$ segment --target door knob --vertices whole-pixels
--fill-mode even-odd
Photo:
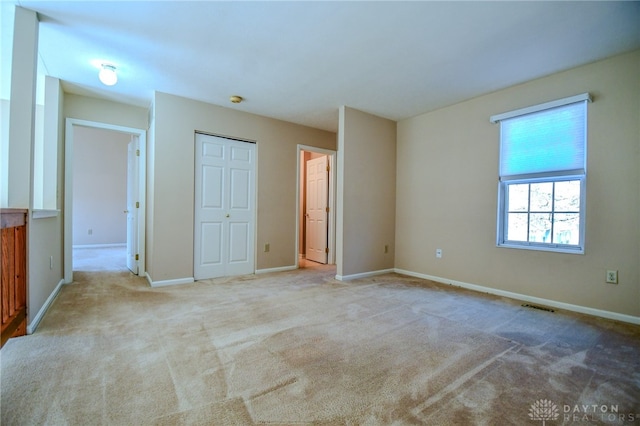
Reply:
[[[128,210],[124,210],[124,213],[128,213],[129,211]]]
[[[226,214],[226,217],[229,218],[230,216],[230,214]]]

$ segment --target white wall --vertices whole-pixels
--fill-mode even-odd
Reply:
[[[31,163],[31,154],[34,141],[35,106],[37,59],[38,39],[38,20],[35,12],[16,6],[15,11],[11,83],[11,95],[9,124],[8,169],[8,189],[7,206],[14,208],[30,208],[30,201],[32,176]]]
[[[65,94],[64,113],[65,117],[120,126],[146,130],[149,126],[149,121],[148,108],[144,108],[116,102],[74,94]]]
[[[403,121],[398,124],[396,248],[396,268],[418,273],[545,299],[633,316],[640,316],[640,50],[509,88]],[[595,101],[588,105],[588,151],[586,207],[586,247],[583,255],[501,248],[496,248],[496,232],[499,126],[488,122],[491,115],[578,94],[590,91]],[[606,269],[619,270],[619,285],[605,284]],[[436,247],[444,250],[442,259],[435,259]]]
[[[56,290],[62,284],[64,263],[63,238],[63,215],[59,213],[50,217],[35,219],[31,219],[29,223],[29,239],[28,281],[29,285],[28,298],[28,328],[31,333],[46,310],[48,303]],[[54,145],[47,148],[47,152],[55,154],[55,175],[50,178],[46,185],[53,185],[54,204],[62,207],[64,190],[63,183],[64,167],[64,118],[62,114],[64,95],[59,79],[48,78],[49,92],[45,107],[45,120],[52,122],[47,128],[53,134],[51,138],[46,138]]]
[[[129,134],[94,128],[76,126],[74,130],[73,159],[73,245],[91,245],[122,244],[126,243],[126,230],[127,224],[125,211],[127,207],[127,146],[131,139]]]
[[[9,121],[10,99],[0,99],[0,207],[8,207],[8,176],[9,154]]]
[[[2,36],[0,39],[0,141],[0,207],[8,207],[8,176],[9,154],[9,121],[11,89],[11,76],[13,43],[14,21],[15,16],[13,4],[2,1],[0,4],[0,20]]]
[[[36,86],[38,34],[38,19],[35,12],[17,7],[15,11],[13,46],[13,55],[9,61],[11,69],[11,99],[9,103],[10,114],[8,122],[3,119],[3,125],[8,124],[8,142],[4,143],[2,155],[7,159],[8,172],[2,174],[9,179],[3,183],[2,207],[31,208],[31,191],[34,172],[31,155],[34,143],[34,131],[36,100],[35,96]],[[31,210],[28,219],[28,240],[27,244],[28,256],[28,302],[27,329],[31,333],[46,310],[62,280],[63,269],[62,230],[62,216],[57,214],[44,218],[35,218]],[[63,146],[62,106],[64,98],[58,79],[50,79],[50,89],[45,112],[50,123],[49,129],[53,134],[51,150],[57,154],[56,176],[52,176],[54,192],[60,205],[63,192],[62,182]],[[7,58],[2,56],[4,73]],[[3,15],[6,10],[3,4]]]
[[[343,106],[339,111],[337,217],[337,247],[336,251],[337,276],[343,278],[392,269],[394,264],[396,179],[396,122]],[[388,253],[383,250],[388,245]]]

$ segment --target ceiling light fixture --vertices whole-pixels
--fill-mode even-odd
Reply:
[[[239,103],[243,101],[243,98],[240,96],[235,95],[230,97],[230,101],[233,103]]]
[[[102,64],[99,73],[99,78],[102,83],[108,86],[112,86],[117,83],[117,79],[116,68],[114,65],[106,64]]]

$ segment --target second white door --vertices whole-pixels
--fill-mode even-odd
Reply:
[[[208,135],[196,134],[194,241],[194,279],[202,279],[255,273],[254,225],[255,221],[255,144]]]
[[[327,226],[328,210],[328,160],[326,156],[306,161],[306,259],[325,264],[327,263],[327,242],[328,230]]]
[[[139,272],[138,253],[138,215],[139,201],[138,192],[139,185],[138,181],[139,153],[139,136],[135,135],[131,135],[131,140],[128,144],[127,177],[127,203],[125,212],[127,216],[127,238],[126,242],[127,252],[127,266],[136,276]]]

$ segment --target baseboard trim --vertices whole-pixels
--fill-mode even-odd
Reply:
[[[145,275],[151,287],[162,287],[175,285],[190,284],[195,282],[195,279],[192,277],[168,280],[153,281],[149,274],[145,272]]]
[[[49,308],[57,296],[60,290],[64,284],[64,279],[61,279],[47,299],[41,308],[31,322],[27,326],[27,334],[33,334]]]
[[[397,268],[394,271],[399,274],[425,279],[464,288],[471,290],[509,298],[522,301],[529,302],[565,310],[581,313],[604,318],[640,325],[640,317],[613,312],[577,305],[511,292],[478,285],[420,273],[410,271]]]
[[[295,265],[291,265],[293,266],[288,266],[271,268],[263,269],[259,269],[255,271],[255,274],[261,274],[277,272],[282,272],[286,271],[295,270],[299,268]]]
[[[394,268],[388,269],[361,273],[348,275],[336,275],[335,278],[340,281],[347,281],[355,279],[366,278],[383,274],[396,272]]]
[[[90,249],[103,248],[122,247],[126,247],[126,243],[111,243],[109,244],[101,244],[79,245],[73,245],[72,248],[75,249],[86,249],[84,248]]]

